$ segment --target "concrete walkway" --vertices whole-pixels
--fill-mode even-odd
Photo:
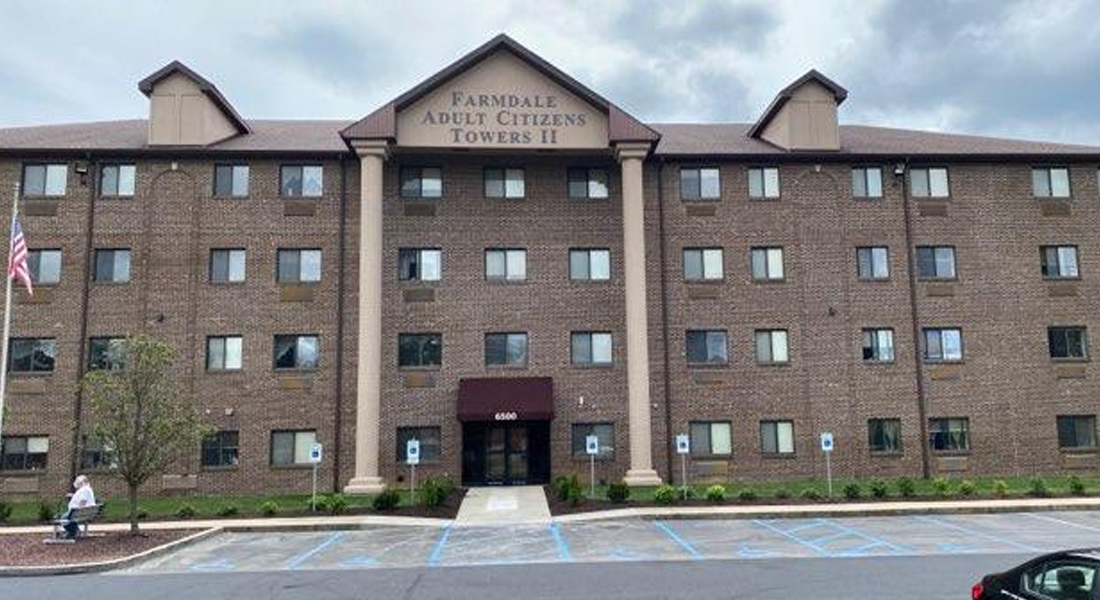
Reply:
[[[464,498],[455,521],[455,526],[477,526],[511,524],[547,524],[551,522],[551,515],[544,491],[541,486],[516,486],[514,487],[482,487],[469,489]]]

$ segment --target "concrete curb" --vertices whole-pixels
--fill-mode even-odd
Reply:
[[[280,517],[245,519],[219,519],[142,522],[141,528],[148,531],[183,529],[202,529],[215,528],[227,531],[247,532],[272,530],[299,531],[323,531],[339,529],[354,529],[375,526],[428,526],[443,527],[453,522],[449,519],[421,517],[362,515],[349,515],[345,516],[324,516]],[[48,533],[52,532],[52,526],[22,526],[0,527],[0,541],[5,534]],[[94,531],[101,532],[126,531],[129,527],[128,523],[105,523],[94,525]]]
[[[559,515],[552,518],[555,523],[567,523],[629,518],[696,519],[712,519],[716,518],[735,519],[899,516],[929,514],[986,514],[1016,512],[1042,512],[1062,510],[1100,510],[1100,498],[1071,498],[1067,499],[1025,499],[974,501],[955,501],[949,500],[909,502],[853,503],[830,505],[809,504],[795,505],[648,507],[625,508]]]
[[[210,528],[171,542],[132,555],[104,561],[66,565],[48,566],[0,567],[0,577],[50,576],[102,572],[127,567],[198,542],[220,533],[221,528]]]

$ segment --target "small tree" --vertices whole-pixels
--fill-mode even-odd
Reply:
[[[128,486],[130,533],[138,535],[138,489],[151,477],[162,472],[174,460],[183,453],[192,451],[205,433],[197,411],[188,399],[180,397],[172,371],[176,351],[169,345],[143,334],[120,341],[118,347],[111,349],[112,363],[107,369],[89,371],[84,377],[83,384],[90,406],[94,425],[90,437],[111,451],[111,468]]]

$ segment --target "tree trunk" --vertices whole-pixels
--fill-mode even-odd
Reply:
[[[138,514],[138,486],[133,484],[128,484],[129,515],[130,529],[130,535],[135,536],[139,535]]]

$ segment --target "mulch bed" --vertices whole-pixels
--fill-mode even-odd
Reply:
[[[196,533],[198,530],[172,530],[168,531],[145,531],[139,536],[130,536],[128,532],[105,532],[102,536],[83,538],[72,544],[47,544],[43,541],[49,537],[49,533],[17,534],[0,534],[0,567],[55,566],[89,563],[127,557]],[[92,535],[97,535],[93,524]]]

